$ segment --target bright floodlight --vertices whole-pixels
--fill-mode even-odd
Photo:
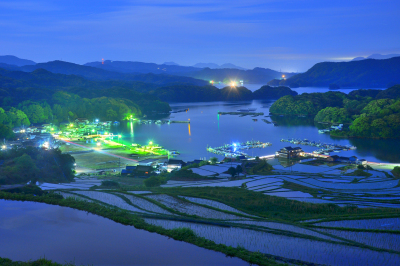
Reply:
[[[98,141],[97,146],[101,146],[101,143],[99,142]]]
[[[94,121],[99,122],[99,120],[97,119]]]
[[[148,143],[151,145],[154,143],[151,141]]]
[[[237,144],[236,143],[233,144],[236,148]]]
[[[2,149],[6,149],[6,146],[4,145],[3,144]]]

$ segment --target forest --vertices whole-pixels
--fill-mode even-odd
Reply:
[[[299,115],[314,116],[315,122],[319,122],[335,124],[349,124],[349,127],[342,131],[331,131],[331,135],[339,136],[352,137],[381,138],[400,138],[400,85],[396,85],[384,90],[356,90],[351,92],[347,95],[340,92],[333,92],[304,94],[297,96],[285,96],[281,98],[272,105],[270,109],[271,113],[277,115]]]
[[[210,85],[204,86],[199,86],[187,84],[176,84],[178,85],[166,86],[156,89],[150,93],[164,101],[171,102],[190,102],[213,101],[228,101],[262,99],[277,99],[285,95],[297,95],[297,92],[293,91],[288,87],[281,86],[277,87],[273,87],[266,85],[253,92],[245,87],[235,87],[227,86],[221,89],[215,87]]]
[[[0,160],[2,163],[2,167],[0,167],[0,185],[9,184],[26,183],[30,181],[34,184],[36,181],[43,182],[53,182],[57,183],[64,182],[71,182],[74,177],[74,166],[75,160],[70,154],[62,154],[60,150],[57,149],[45,150],[32,147],[28,147],[21,149],[11,149],[4,152],[0,153]]]

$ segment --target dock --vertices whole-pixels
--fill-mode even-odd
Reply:
[[[252,116],[254,117],[259,116],[263,116],[264,114],[265,113],[246,112],[218,112],[219,115],[233,115],[248,116]]]
[[[222,146],[213,148],[209,147],[207,147],[207,151],[218,155],[223,155],[226,157],[247,156],[247,154],[241,151],[240,150],[256,148],[264,148],[272,145],[272,144],[268,142],[254,141],[248,141],[246,142],[240,143],[226,144]]]

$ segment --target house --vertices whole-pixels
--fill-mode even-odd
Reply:
[[[341,155],[338,159],[338,161],[346,163],[357,163],[357,161],[358,161],[356,156],[346,157],[342,157]]]
[[[134,171],[134,174],[137,176],[149,176],[154,172],[154,168],[151,166],[138,165]]]
[[[368,163],[368,161],[364,159],[360,159],[362,160],[358,160],[358,163],[362,165],[367,165]]]
[[[276,156],[282,158],[288,158],[286,159],[301,157],[299,156],[303,156],[304,152],[300,147],[297,147],[293,148],[290,146],[288,147],[282,148],[282,149],[277,152],[276,151]]]
[[[169,159],[167,163],[167,171],[170,172],[176,169],[180,169],[187,164],[181,160],[171,159]]]
[[[138,165],[151,166],[156,165],[159,160],[155,159],[147,159],[137,162],[140,164]]]
[[[340,156],[336,155],[332,155],[334,156],[330,156],[326,158],[326,161],[331,162],[337,162],[339,160]]]
[[[121,175],[124,175],[133,174],[136,168],[136,166],[126,166],[126,169],[122,169],[121,171]]]
[[[85,125],[89,124],[89,120],[85,118],[79,118],[75,119],[75,124],[78,125]]]

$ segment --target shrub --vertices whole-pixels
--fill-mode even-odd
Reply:
[[[101,182],[101,186],[106,187],[119,187],[119,183],[115,181],[107,180]]]
[[[395,177],[400,178],[400,167],[399,166],[395,166],[397,167],[393,167],[395,168],[391,171],[392,173]]]

